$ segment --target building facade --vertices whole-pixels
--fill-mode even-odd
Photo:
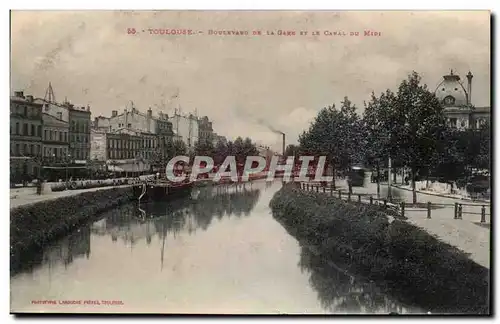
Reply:
[[[78,107],[66,102],[65,105],[68,109],[69,113],[69,153],[73,161],[77,164],[86,164],[90,157],[90,126],[91,116],[90,107]]]
[[[160,161],[163,161],[164,157],[168,155],[167,149],[168,143],[174,140],[174,135],[172,123],[170,122],[167,114],[160,112],[158,117],[156,121],[156,125],[157,145],[157,152],[160,156]]]
[[[69,160],[70,156],[69,151],[69,123],[55,117],[44,112],[42,116],[43,124],[42,131],[43,129],[43,157],[46,159],[57,161]]]
[[[90,159],[94,161],[107,162],[107,132],[96,129],[91,129],[90,136],[90,141],[91,145],[90,152]]]
[[[199,120],[199,131],[198,138],[199,142],[204,142],[209,143],[207,142],[213,143],[214,139],[214,134],[212,122],[210,121],[206,115]]]
[[[169,119],[172,124],[173,130],[176,135],[180,137],[185,144],[188,150],[191,151],[193,150],[195,145],[198,141],[199,131],[199,124],[198,120],[194,115],[190,114],[185,116],[175,113],[174,116],[170,117]]]
[[[169,119],[168,115],[164,114],[160,112],[158,117],[154,117],[150,107],[145,115],[134,107],[132,102],[129,108],[124,109],[123,113],[119,114],[117,110],[113,110],[110,118],[100,116],[94,119],[94,129],[99,132],[104,132],[110,134],[125,134],[123,133],[135,134],[140,137],[140,144],[138,148],[137,157],[149,161],[153,160],[158,154],[165,150],[167,141],[172,141],[174,134],[172,124]],[[120,156],[121,153],[110,153],[109,160],[114,158],[110,156]],[[117,148],[113,147],[113,152]],[[127,152],[122,154],[128,155]]]
[[[106,132],[111,131],[110,122],[110,118],[100,116],[97,117],[96,116],[92,125],[92,129],[103,132]]]
[[[67,123],[69,123],[69,111],[68,107],[63,104],[48,101],[44,99],[38,98],[35,101],[38,103],[43,105],[43,113],[54,117]]]
[[[130,132],[117,132],[113,133],[108,133],[106,139],[107,154],[107,158],[113,160],[131,160],[140,158],[144,153],[143,142],[140,134]]]
[[[42,105],[34,100],[33,96],[24,96],[23,91],[17,91],[10,99],[10,151],[11,161],[10,165],[11,177],[19,178],[23,176],[36,177],[39,175],[40,167],[40,161],[42,154]]]
[[[141,132],[150,133],[155,133],[157,127],[155,118],[153,118],[151,107],[149,108],[146,114],[139,111],[132,105],[131,109],[125,108],[123,112],[119,114],[117,110],[113,110],[111,117],[108,118],[100,116],[94,120],[95,127],[98,129],[106,130],[110,132],[116,131],[122,129],[129,129]]]
[[[460,129],[477,129],[481,127],[481,125],[490,121],[490,107],[475,107],[472,103],[472,82],[473,76],[471,72],[466,75],[467,81],[466,87],[461,80],[460,76],[456,74],[455,75],[451,69],[450,74],[443,76],[443,80],[437,87],[435,92],[436,96],[440,101],[444,107],[444,113],[449,127]]]
[[[156,145],[156,137],[153,135],[126,129],[122,129],[112,132],[105,132],[98,130],[91,130],[91,151],[90,155],[93,160],[106,162],[110,171],[125,172],[144,172],[150,169],[150,165],[149,161],[153,153],[153,146]]]

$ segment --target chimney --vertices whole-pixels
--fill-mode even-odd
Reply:
[[[117,110],[113,110],[112,112],[112,116],[110,117],[116,117],[118,114]]]
[[[283,138],[282,141],[282,151],[284,157],[285,155],[285,133],[282,133]]]
[[[26,98],[28,102],[33,102],[34,100],[33,96],[31,95],[27,95]]]
[[[87,105],[87,111],[90,112],[90,105]]]
[[[24,98],[24,94],[23,91],[15,91],[14,94],[14,96],[20,98]]]
[[[471,105],[471,100],[472,92],[471,94],[472,88],[472,80],[473,76],[471,72],[469,71],[466,77],[467,77],[468,83],[468,88],[467,90],[468,94],[467,98],[468,100],[468,104]]]
[[[97,128],[98,126],[99,118],[97,117],[95,117],[94,122],[94,127]]]
[[[152,110],[150,106],[147,112],[147,123],[148,131],[151,132],[151,126],[152,114]]]

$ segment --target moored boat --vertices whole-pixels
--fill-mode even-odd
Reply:
[[[154,182],[144,182],[141,184],[135,185],[133,188],[134,197],[141,202],[150,201],[165,201],[173,199],[181,198],[190,197],[194,182],[190,181],[185,181],[177,183],[168,181],[163,181],[159,180]]]

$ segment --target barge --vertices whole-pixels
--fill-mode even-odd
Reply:
[[[167,181],[158,180],[154,182],[144,182],[140,184],[133,186],[133,190],[134,198],[140,202],[155,201],[166,201],[174,199],[190,197],[194,184],[194,182],[190,181],[186,181],[178,183],[171,182]]]

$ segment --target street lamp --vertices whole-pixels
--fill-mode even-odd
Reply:
[[[388,198],[389,202],[392,202],[391,183],[391,166],[392,168],[391,161],[392,163],[390,154],[389,152],[388,161],[388,193],[387,200]]]
[[[69,154],[67,154],[66,165],[66,182],[68,182],[68,177],[69,165],[71,157],[71,155]]]
[[[390,148],[391,150],[391,135],[390,133],[387,135],[382,135],[378,138],[389,140],[383,145],[387,145],[389,146],[388,155],[388,171],[387,169],[388,175],[388,190],[387,199],[391,202],[392,202],[391,181],[391,176],[392,162]],[[377,174],[377,196],[379,196],[379,190],[380,174]]]

